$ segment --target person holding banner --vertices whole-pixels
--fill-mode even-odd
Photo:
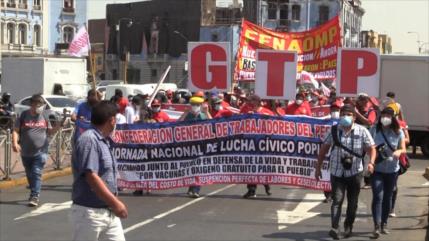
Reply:
[[[276,115],[272,111],[266,108],[261,106],[261,100],[259,96],[253,94],[246,98],[246,102],[244,106],[240,109],[240,113],[243,114],[257,114],[273,116]],[[257,185],[255,184],[247,184],[247,190],[248,190],[243,196],[243,198],[252,198],[256,197],[256,193]],[[273,193],[270,192],[270,186],[266,184],[264,186],[266,194],[269,196]]]
[[[230,110],[225,108],[222,104],[223,100],[221,98],[215,97],[211,100],[210,112],[212,117],[215,118],[231,117],[234,113]]]
[[[353,225],[355,220],[360,190],[360,186],[364,170],[362,158],[368,153],[370,157],[370,161],[368,165],[368,172],[373,173],[376,154],[374,141],[369,131],[364,127],[355,123],[356,118],[355,107],[347,104],[341,108],[339,124],[332,126],[331,130],[324,139],[318,157],[318,161],[316,167],[315,176],[317,181],[321,179],[321,168],[326,155],[331,148],[329,157],[332,192],[333,201],[331,207],[331,224],[332,228],[328,234],[334,239],[339,239],[340,235],[339,230],[339,224],[341,216],[342,206],[346,192],[348,202],[345,222],[344,223],[344,237],[348,238],[352,235]]]
[[[198,97],[202,94],[197,92],[199,96],[195,96],[190,99],[191,109],[192,110],[188,110],[179,118],[178,122],[179,121],[204,120],[212,118],[210,114],[208,109],[208,105],[204,103],[204,97]],[[194,198],[198,198],[200,197],[199,193],[200,193],[201,186],[195,185],[190,185],[187,193],[189,197]]]
[[[161,103],[158,99],[154,99],[151,105],[151,108],[153,112],[153,119],[155,119],[157,123],[158,122],[167,122],[171,121],[170,116],[169,118],[168,114],[161,110]]]
[[[73,240],[125,240],[124,232],[122,226],[120,218],[126,218],[128,214],[127,208],[122,201],[117,198],[118,193],[117,180],[116,160],[110,150],[110,136],[115,129],[117,108],[116,105],[108,101],[102,101],[95,106],[92,111],[91,121],[92,127],[83,133],[77,141],[72,156],[73,181],[72,198],[73,203],[70,212],[70,219],[72,223],[73,231]]]
[[[312,114],[309,102],[305,100],[305,96],[303,93],[299,93],[296,95],[296,99],[295,102],[287,106],[285,111],[286,113],[286,115],[301,115],[312,116]]]

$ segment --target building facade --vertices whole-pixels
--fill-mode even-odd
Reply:
[[[290,32],[300,32],[305,31],[323,24],[335,16],[340,15],[343,31],[343,46],[350,47],[359,47],[359,34],[361,30],[361,24],[364,11],[359,0],[308,0],[304,1],[300,0],[249,0],[244,2],[244,17],[249,20],[260,25],[277,31]]]
[[[380,50],[380,54],[391,54],[392,52],[392,45],[391,38],[386,34],[380,34],[372,30],[368,30],[370,31],[361,31],[360,36],[360,44],[362,48],[377,48]]]
[[[0,4],[1,12],[0,22],[1,28],[0,33],[1,49],[2,55],[11,56],[20,56],[24,55],[28,56],[44,54],[48,52],[48,35],[49,1],[47,0],[1,0]]]

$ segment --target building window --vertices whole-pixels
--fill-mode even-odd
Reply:
[[[157,77],[157,70],[155,69],[151,69],[151,77]]]
[[[16,8],[16,5],[15,0],[8,0],[7,3],[7,7],[12,8]]]
[[[74,28],[70,27],[64,27],[63,32],[63,42],[65,43],[69,43],[73,40],[74,34]]]
[[[112,78],[113,80],[117,80],[118,78],[118,71],[115,69],[113,69],[112,72]]]
[[[18,28],[19,30],[19,44],[27,44],[26,37],[27,39],[27,28],[25,24],[19,24]]]
[[[8,23],[7,26],[7,41],[9,44],[13,44],[15,41],[15,25],[12,23]]]
[[[102,56],[98,56],[97,59],[97,65],[102,65],[103,59],[102,61]]]
[[[0,0],[0,6],[4,7],[4,0]]]
[[[268,19],[271,20],[276,20],[277,18],[277,0],[270,0],[272,1],[268,1]]]
[[[74,4],[73,0],[64,0],[64,6],[63,11],[66,12],[73,13],[74,11]]]
[[[140,82],[140,69],[128,69],[127,72],[127,82],[131,84],[135,84]]]
[[[33,9],[36,10],[41,10],[41,0],[33,0]]]
[[[18,7],[18,8],[25,9],[27,8],[27,0],[19,0]]]
[[[300,21],[301,6],[299,5],[293,5],[292,8],[292,20],[295,21]]]
[[[41,46],[41,30],[40,25],[35,25],[34,28],[34,36],[33,34],[34,41],[34,45],[39,46]]]
[[[319,6],[319,25],[323,24],[329,20],[329,6]]]

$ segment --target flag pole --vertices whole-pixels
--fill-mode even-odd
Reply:
[[[89,37],[89,32],[87,27],[85,23],[85,27],[86,29],[88,34],[87,35],[89,46],[88,56],[89,58],[89,65],[92,78],[92,89],[94,89],[95,91],[96,87],[95,68],[93,60],[94,60],[93,57],[92,51],[91,44]]]

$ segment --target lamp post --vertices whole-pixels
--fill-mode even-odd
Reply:
[[[417,36],[417,40],[418,51],[419,55],[421,52],[420,37],[419,33],[414,31],[410,31],[406,33],[411,34],[416,34]]]
[[[123,20],[127,20],[128,22],[126,25],[127,28],[131,27],[133,24],[133,20],[130,18],[123,17],[125,18],[121,18],[118,20],[118,24],[116,25],[116,29],[118,33],[118,41],[117,39],[118,45],[118,54],[120,60],[121,52],[121,23]],[[124,80],[124,84],[127,84],[127,75],[128,59],[128,55],[129,51],[127,47],[125,50],[125,59],[123,62],[124,74],[123,76]],[[121,61],[118,61],[118,66],[120,62]],[[119,69],[120,69],[119,65],[118,68]]]

